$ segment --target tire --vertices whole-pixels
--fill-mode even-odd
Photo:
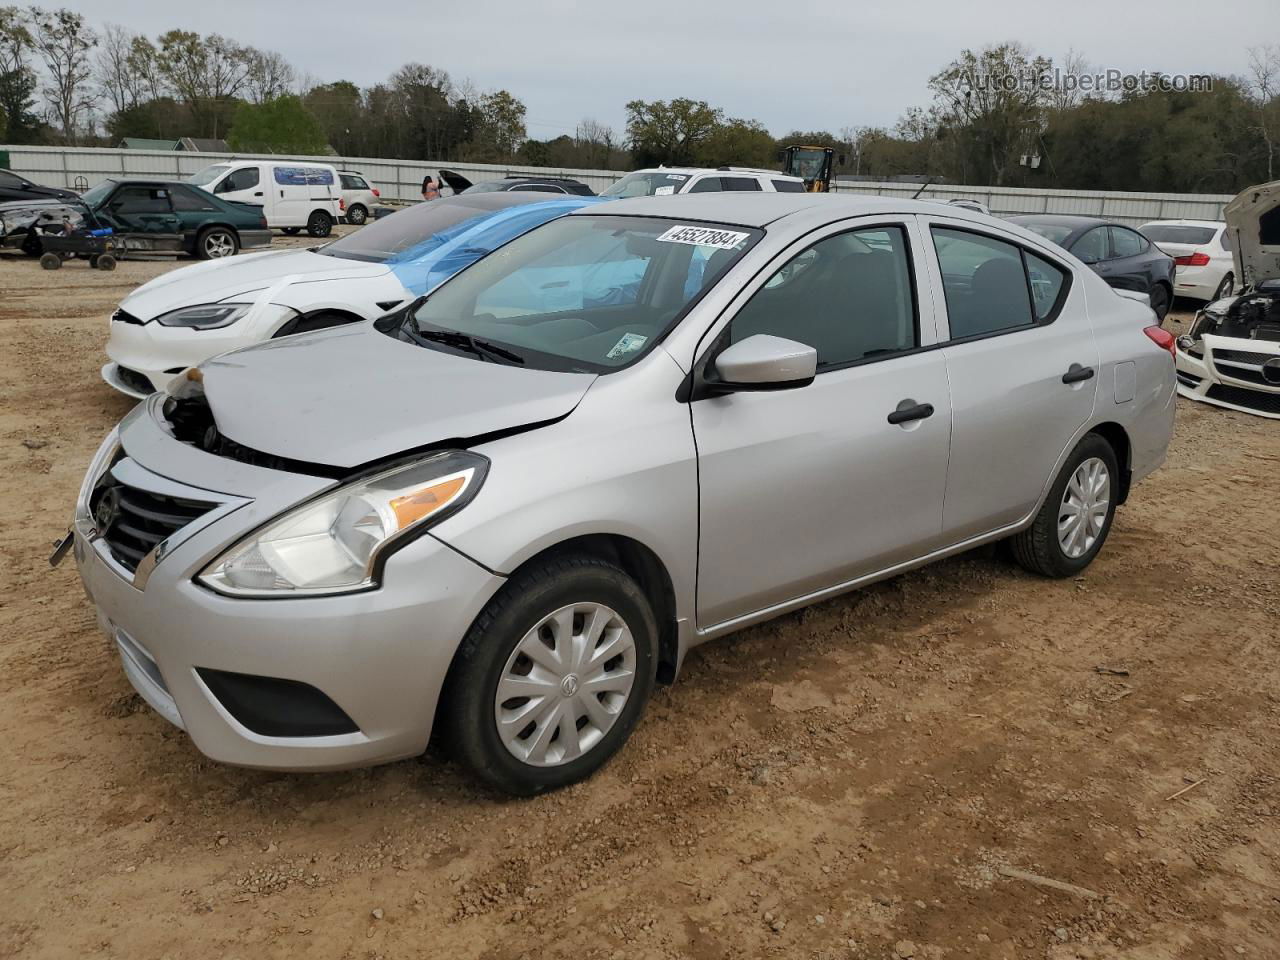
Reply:
[[[113,255],[109,254],[102,254],[98,259],[97,268],[104,271],[109,272],[113,271],[116,267],[117,261]]]
[[[653,689],[657,664],[657,627],[650,604],[635,581],[608,561],[588,556],[569,555],[553,558],[516,574],[490,602],[464,637],[447,678],[441,713],[448,745],[457,759],[479,779],[508,794],[528,796],[580,781],[599,769],[630,736]],[[572,666],[566,673],[558,656],[575,642],[566,638],[565,624],[576,641],[598,615],[606,623],[595,648],[624,650],[590,667]],[[499,683],[505,678],[514,691],[534,683],[546,694],[499,699]],[[499,714],[515,718],[506,740],[499,730]],[[611,687],[608,693],[586,689],[592,678]],[[522,651],[527,649],[539,650],[537,663]],[[627,681],[629,663],[629,690],[615,689]],[[633,645],[626,651],[628,631]],[[570,748],[565,736],[575,737]]]
[[[368,210],[361,204],[354,204],[347,210],[346,217],[348,223],[354,225],[363,225],[368,218]]]
[[[1210,302],[1213,302],[1222,299],[1231,295],[1234,288],[1234,278],[1233,274],[1229,272],[1224,277],[1222,281],[1213,295]]]
[[[89,266],[94,269],[98,268],[100,260],[100,255],[91,255],[89,258]]]
[[[1156,315],[1158,322],[1162,324],[1169,311],[1171,304],[1171,295],[1167,287],[1162,283],[1157,283],[1149,292],[1151,308]]]
[[[333,220],[329,214],[323,211],[313,211],[308,220],[306,230],[311,237],[321,238],[329,236],[332,232]]]
[[[211,227],[201,231],[196,238],[195,251],[198,258],[206,260],[223,258],[235,255],[239,248],[239,242],[237,234],[228,228],[220,227]]]
[[[56,270],[61,268],[62,264],[62,259],[57,253],[47,252],[40,255],[39,262],[42,268],[46,270]]]
[[[281,228],[283,233],[290,236],[294,236],[300,234],[301,228],[299,227],[285,227]]]
[[[1103,437],[1090,432],[1081,440],[1070,454],[1030,527],[1009,539],[1015,560],[1027,570],[1047,577],[1062,578],[1076,575],[1090,564],[1105,542],[1112,526],[1120,484],[1119,468],[1114,450]],[[1076,480],[1078,471],[1087,472],[1099,463],[1105,469],[1108,487],[1105,494],[1106,504],[1099,527],[1087,524],[1081,540],[1073,541],[1059,533],[1061,519],[1066,516],[1068,487]],[[1101,495],[1095,500],[1090,496],[1085,498],[1085,505],[1101,506]],[[1064,548],[1064,538],[1072,546],[1072,553]],[[1081,499],[1073,488],[1073,498]]]

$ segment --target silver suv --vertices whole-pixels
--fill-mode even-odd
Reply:
[[[1144,304],[1119,297],[1089,269],[1036,235],[980,214],[930,203],[866,197],[713,195],[629,200],[589,207],[511,241],[423,298],[376,321],[277,340],[208,361],[177,387],[143,401],[101,445],[77,501],[72,542],[83,580],[138,692],[212,758],[245,766],[314,770],[378,763],[421,753],[433,729],[476,775],[510,793],[529,794],[585,778],[619,749],[635,727],[656,680],[672,680],[693,645],[990,540],[1009,538],[1019,562],[1044,576],[1073,576],[1096,557],[1132,484],[1162,463],[1174,421],[1172,341]]]

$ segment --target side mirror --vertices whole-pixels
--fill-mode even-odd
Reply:
[[[814,348],[795,341],[767,334],[756,334],[728,347],[715,358],[713,365],[715,377],[707,382],[714,392],[758,391],[795,388],[807,385],[816,377],[817,352]]]

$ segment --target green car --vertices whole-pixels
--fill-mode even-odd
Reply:
[[[155,179],[129,178],[108,178],[84,193],[81,198],[103,225],[112,227],[118,234],[129,234],[127,249],[179,250],[202,259],[212,259],[233,255],[240,249],[269,246],[271,234],[261,207],[219,198],[187,183]],[[148,243],[148,234],[155,234],[154,242]]]

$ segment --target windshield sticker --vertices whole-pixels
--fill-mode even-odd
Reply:
[[[683,181],[688,178],[684,175],[672,175],[670,174],[665,177],[669,180],[679,181]]]
[[[724,249],[733,249],[749,237],[748,233],[738,232],[704,227],[686,226],[676,226],[656,238],[658,242],[680,243]]]
[[[647,336],[630,333],[625,333],[615,345],[606,354],[606,359],[615,359],[626,354],[639,350],[647,340]]]
[[[660,186],[655,189],[654,194],[657,195],[669,195],[674,194],[675,189],[675,185],[668,185],[666,186]]]

